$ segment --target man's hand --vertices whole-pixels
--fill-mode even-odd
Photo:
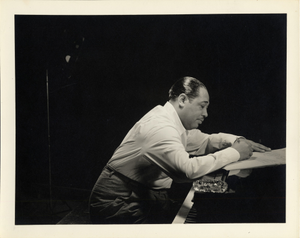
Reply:
[[[240,158],[239,161],[245,160],[249,159],[252,155],[253,151],[252,146],[248,143],[247,143],[245,139],[237,139],[232,146],[232,148],[236,149],[239,153],[240,154]]]
[[[248,143],[252,147],[253,151],[260,152],[272,151],[271,150],[271,149],[265,146],[258,143],[256,143],[250,140],[244,139],[238,139],[241,140],[245,140],[247,144]]]

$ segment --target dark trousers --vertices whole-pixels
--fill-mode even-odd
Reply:
[[[92,223],[101,224],[137,224],[141,223],[148,224],[171,223],[173,218],[171,212],[172,203],[169,198],[167,190],[152,190],[130,179],[119,173],[114,171],[108,167],[105,167],[98,179],[92,191],[90,198],[90,217]]]

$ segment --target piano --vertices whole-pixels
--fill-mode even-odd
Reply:
[[[275,166],[259,168],[252,170],[248,176],[240,177],[234,175],[230,176],[228,171],[220,170],[214,174],[210,174],[208,178],[214,177],[216,179],[220,179],[224,181],[228,184],[228,190],[224,193],[200,193],[196,192],[193,186],[192,186],[172,223],[173,224],[206,223],[284,223],[286,220],[286,203],[286,188],[285,184],[286,178],[286,166],[283,164]]]

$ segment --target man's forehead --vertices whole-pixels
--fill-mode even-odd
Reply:
[[[208,92],[206,88],[200,87],[199,90],[199,94],[198,98],[200,102],[210,103],[209,102],[209,96]]]

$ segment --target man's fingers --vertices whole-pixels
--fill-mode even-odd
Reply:
[[[246,142],[251,145],[253,150],[258,152],[262,152],[271,151],[271,149],[261,144],[253,142],[254,141],[248,140],[246,138]]]
[[[270,151],[271,149],[267,147],[257,143],[253,143],[252,146],[253,150],[256,151],[261,152]]]
[[[264,152],[267,151],[258,147],[253,147],[253,150],[257,152]]]

